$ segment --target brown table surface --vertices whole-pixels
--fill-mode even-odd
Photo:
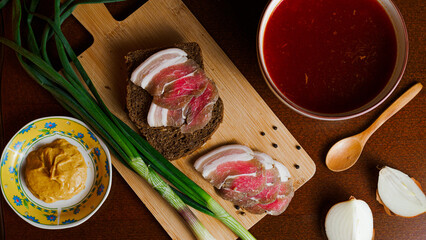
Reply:
[[[426,26],[425,0],[395,0],[404,17],[408,30],[410,45],[409,62],[404,76],[396,90],[386,102],[371,112],[355,119],[340,121],[320,121],[301,116],[282,104],[271,92],[264,81],[258,67],[256,53],[256,30],[261,13],[268,1],[220,0],[201,1],[193,0],[183,0],[189,8],[289,130],[313,159],[317,167],[316,175],[297,191],[293,200],[286,212],[277,217],[267,216],[249,230],[259,239],[325,239],[324,224],[325,215],[331,206],[341,201],[345,201],[352,195],[367,202],[373,211],[376,239],[426,239],[425,215],[410,219],[387,216],[375,198],[378,171],[377,166],[388,165],[397,168],[414,177],[426,186],[425,163],[426,156],[425,147],[425,90],[385,124],[371,137],[358,163],[349,170],[339,173],[334,173],[327,169],[324,162],[325,156],[331,145],[339,139],[356,133],[367,127],[395,99],[416,82],[425,83],[426,50],[425,46]],[[167,234],[119,174],[114,169],[112,189],[109,196],[98,212],[82,225],[70,229],[60,230],[42,230],[30,225],[17,216],[1,196],[1,209],[3,213],[4,235],[5,239],[150,239],[170,239]],[[70,115],[45,91],[24,73],[12,51],[5,49],[1,79],[1,106],[2,148],[23,125],[37,118],[56,115]],[[75,21],[66,21],[64,29],[73,45],[82,50],[90,45],[90,38]],[[5,28],[4,35],[11,38],[10,19],[11,6],[2,11]],[[111,9],[120,12],[121,8],[112,5]]]

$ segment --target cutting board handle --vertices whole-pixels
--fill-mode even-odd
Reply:
[[[112,31],[116,27],[118,23],[112,16],[104,4],[85,4],[83,5],[79,5],[73,12],[74,17],[93,35],[94,39],[97,39],[97,36],[104,35]]]

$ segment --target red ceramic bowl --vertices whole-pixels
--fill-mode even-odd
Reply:
[[[283,85],[279,88],[272,77],[267,65],[265,62],[265,29],[272,15],[281,2],[286,1],[287,0],[272,0],[267,6],[264,11],[259,25],[257,39],[257,51],[259,64],[264,77],[271,90],[282,102],[292,109],[301,114],[312,118],[324,120],[342,120],[357,117],[370,111],[385,101],[394,90],[398,84],[402,77],[406,67],[408,56],[408,36],[406,27],[402,16],[397,7],[393,4],[391,0],[377,0],[380,5],[382,6],[389,18],[393,27],[396,36],[396,59],[393,71],[390,67],[389,72],[390,77],[380,92],[372,97],[372,100],[361,106],[354,109],[342,112],[332,113],[327,113],[311,110],[301,106],[297,101],[293,101],[283,93]],[[304,94],[310,94],[308,92]]]

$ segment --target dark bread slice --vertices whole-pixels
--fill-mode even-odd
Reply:
[[[174,160],[190,154],[205,143],[209,139],[219,126],[223,118],[223,103],[220,97],[214,106],[211,119],[205,127],[192,133],[182,134],[179,127],[150,127],[147,122],[147,116],[152,100],[152,96],[146,91],[129,80],[132,72],[137,67],[150,56],[159,51],[165,48],[155,48],[157,49],[139,50],[130,53],[125,57],[128,70],[127,91],[126,98],[128,114],[132,122],[136,125],[140,132],[154,148],[158,150],[167,160]],[[188,57],[194,60],[203,68],[203,64],[200,46],[196,43],[183,43],[171,46],[167,48],[176,47],[181,49],[188,53]]]

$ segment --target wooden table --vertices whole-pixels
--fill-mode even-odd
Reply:
[[[375,199],[375,195],[378,173],[377,166],[388,165],[397,168],[414,177],[422,184],[426,185],[425,119],[426,115],[424,90],[411,102],[377,131],[369,141],[358,163],[349,170],[339,173],[333,173],[326,168],[324,161],[326,153],[333,143],[342,138],[363,130],[394,100],[416,82],[425,83],[426,50],[425,46],[426,26],[426,6],[423,0],[400,0],[394,1],[404,16],[408,30],[410,45],[409,61],[404,77],[395,91],[387,101],[375,110],[361,117],[349,120],[333,122],[315,120],[299,115],[282,104],[271,92],[264,81],[258,67],[255,47],[257,25],[262,11],[268,1],[251,1],[236,0],[232,1],[216,0],[204,1],[184,0],[184,2],[249,81],[316,163],[317,169],[315,176],[298,191],[286,212],[277,217],[267,216],[249,230],[259,239],[325,239],[324,224],[325,215],[331,206],[352,196],[367,202],[373,211],[375,230],[377,239],[405,239],[416,240],[426,239],[425,215],[410,219],[397,218],[386,215],[383,209]],[[38,229],[28,224],[18,217],[1,197],[1,209],[3,214],[4,234],[5,239],[158,239],[170,239],[167,234],[137,197],[119,174],[114,169],[111,193],[105,203],[96,214],[80,226],[69,229],[55,231]],[[5,49],[4,53],[1,80],[1,106],[2,148],[18,129],[28,122],[40,117],[59,115],[71,116],[45,91],[24,73],[12,51]],[[65,23],[64,30],[72,44],[81,51],[90,45],[91,38],[74,19]],[[10,21],[11,7],[3,9],[4,35],[11,37]],[[117,12],[122,12],[121,7],[111,6]]]

